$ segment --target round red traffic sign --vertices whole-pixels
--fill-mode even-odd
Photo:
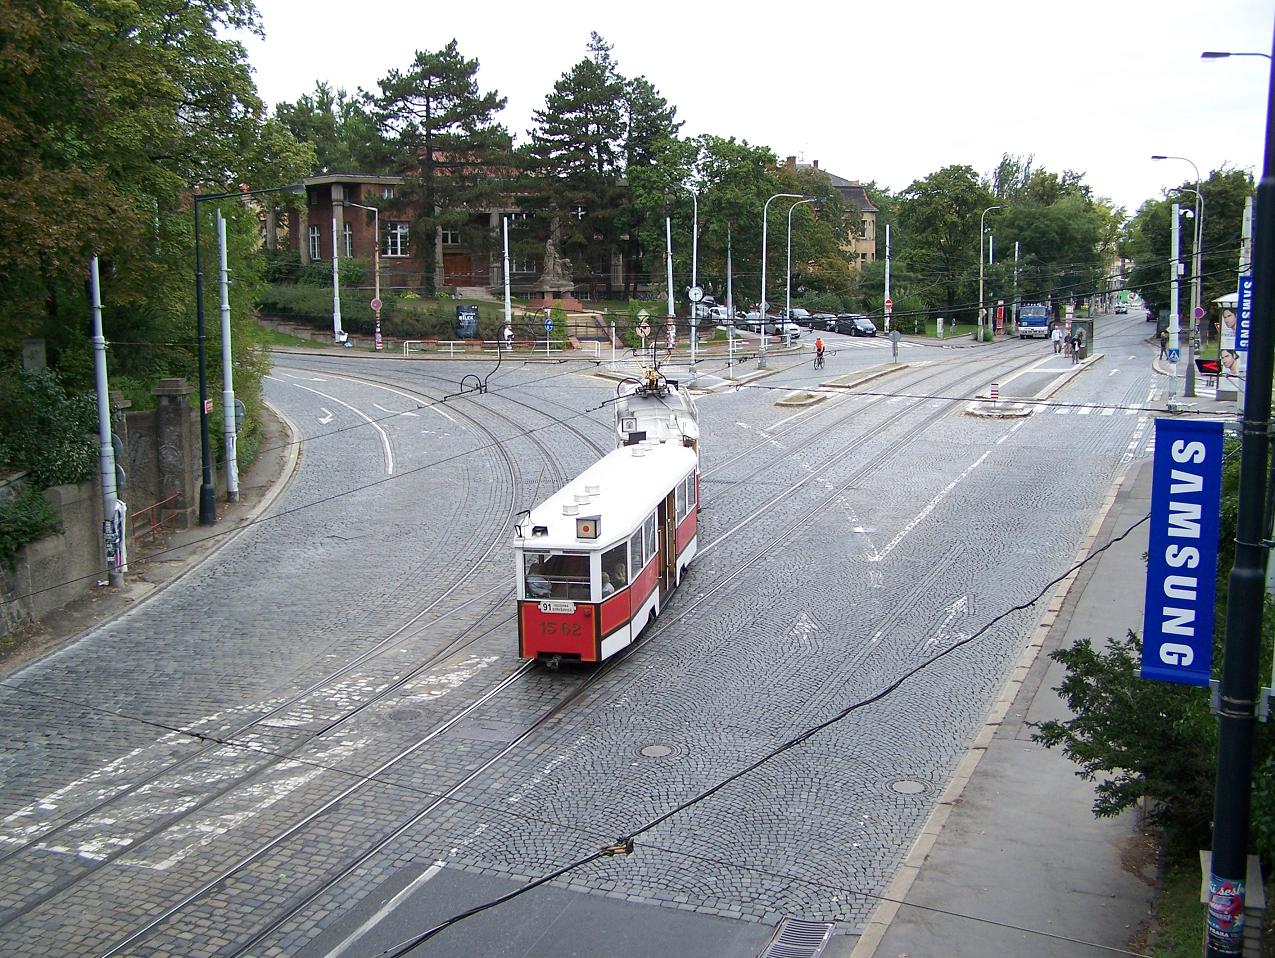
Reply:
[[[379,298],[373,298],[370,304],[371,308],[375,311],[379,311],[382,307],[382,302]]]
[[[888,311],[892,309],[893,305],[893,299],[887,298],[884,303],[884,308]]]
[[[1203,319],[1205,315],[1205,311],[1203,307],[1199,307],[1197,306],[1194,311],[1194,317],[1197,321]]]

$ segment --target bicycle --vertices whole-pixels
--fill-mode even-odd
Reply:
[[[821,354],[816,354],[814,361],[814,367],[817,371],[823,369],[825,365],[825,357]]]

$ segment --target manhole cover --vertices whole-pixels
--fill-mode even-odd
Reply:
[[[646,746],[640,749],[640,753],[644,756],[649,757],[664,757],[673,753],[674,749],[669,746],[660,744],[656,744]]]
[[[904,794],[918,794],[926,790],[926,786],[924,783],[912,780],[903,779],[894,781],[890,784],[890,788],[897,793]]]
[[[422,718],[423,713],[414,709],[405,708],[391,711],[386,714],[386,718],[391,721],[398,722],[405,722],[416,721]]]

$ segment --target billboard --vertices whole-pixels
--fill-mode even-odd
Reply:
[[[1162,419],[1155,420],[1155,450],[1145,598],[1141,676],[1147,679],[1199,686],[1209,685],[1211,667],[1224,428],[1220,421],[1203,422]]]

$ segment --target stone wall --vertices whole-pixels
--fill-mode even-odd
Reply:
[[[144,411],[127,411],[118,399],[112,411],[112,429],[124,445],[119,463],[125,471],[125,484],[119,496],[130,508],[129,557],[136,556],[132,533],[139,515],[148,525],[163,520],[168,527],[186,528],[197,520],[201,469],[198,410],[191,400],[194,389],[183,379],[161,380],[154,389],[156,409]],[[13,570],[0,568],[0,633],[7,633],[17,625],[39,619],[50,612],[88,594],[107,575],[102,534],[103,501],[100,474],[78,484],[50,488],[44,493],[58,517],[63,531],[26,546],[19,554]],[[161,501],[175,497],[159,514],[147,517],[143,511]],[[225,479],[214,470],[214,481]]]

